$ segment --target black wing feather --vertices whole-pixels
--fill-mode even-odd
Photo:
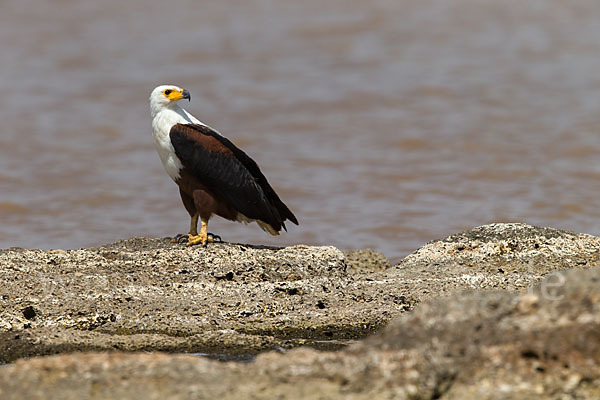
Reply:
[[[280,199],[268,182],[255,161],[231,142],[207,126],[198,124],[177,124],[170,130],[170,138],[176,154],[186,168],[190,170],[200,181],[219,198],[247,217],[264,221],[278,231],[285,226],[284,221],[288,219],[298,225],[296,217]]]

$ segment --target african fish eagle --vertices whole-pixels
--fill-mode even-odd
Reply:
[[[201,122],[177,104],[180,99],[192,100],[188,91],[174,85],[163,85],[155,88],[149,98],[151,111],[154,142],[165,170],[178,186],[182,201],[191,218],[190,229],[187,239],[187,245],[202,244],[213,241],[212,237],[207,231],[207,224],[213,213],[226,219],[246,223],[256,221],[261,228],[272,235],[278,235],[282,228],[286,229],[284,221],[289,220],[297,225],[298,221],[292,212],[280,199],[263,174],[254,160],[215,130]],[[200,232],[197,231],[198,218],[201,222]]]

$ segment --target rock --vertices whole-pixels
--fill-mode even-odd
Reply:
[[[522,224],[491,224],[429,243],[391,268],[382,253],[366,250],[343,253],[334,247],[299,246],[276,248],[223,243],[204,247],[188,247],[162,240],[136,238],[93,249],[49,251],[18,249],[0,250],[0,363],[11,362],[19,358],[67,352],[111,350],[207,353],[219,358],[246,358],[261,351],[309,345],[327,349],[338,349],[379,329],[393,318],[412,309],[423,300],[467,290],[493,288],[518,292],[537,282],[549,273],[569,268],[588,268],[600,259],[600,238],[548,228],[540,228]]]
[[[495,272],[499,268],[508,271],[542,274],[560,269],[577,267],[600,261],[600,237],[551,228],[536,227],[520,223],[498,223],[481,226],[428,244],[406,258],[402,263],[442,264],[466,271],[470,269]]]
[[[0,398],[9,400],[19,398],[70,399],[141,398],[154,399],[216,398],[225,399],[258,398],[300,399],[304,398],[351,399],[393,398],[398,399],[563,399],[567,398],[598,399],[600,393],[600,267],[585,271],[571,270],[556,274],[520,295],[506,291],[474,291],[426,301],[411,312],[394,319],[384,330],[339,352],[324,352],[303,348],[281,353],[263,353],[250,363],[223,363],[186,355],[146,354],[73,354],[18,361],[12,365],[0,367]]]
[[[201,247],[189,247],[162,240],[135,238],[98,248],[62,251],[11,249],[0,251],[0,363],[26,357],[79,350],[147,350],[211,353],[218,357],[254,354],[264,349],[287,348],[308,344],[323,348],[338,348],[352,340],[363,337],[380,327],[396,314],[411,307],[411,300],[386,287],[348,273],[343,252],[333,247],[296,246],[284,248],[259,247],[224,243]]]
[[[387,269],[391,266],[389,261],[381,252],[370,249],[365,249],[361,250],[355,250],[344,252],[346,266],[351,273],[361,272],[365,273],[381,271]]]
[[[600,268],[596,267],[586,271],[568,270],[550,275],[539,284],[518,296],[509,292],[491,291],[478,291],[445,298],[433,299],[418,306],[415,311],[392,322],[379,334],[356,346],[354,351],[384,351],[388,353],[402,353],[413,370],[413,379],[402,384],[406,387],[418,387],[420,395],[425,399],[427,394],[444,399],[463,399],[598,398],[600,378]]]
[[[600,263],[600,237],[551,228],[536,227],[520,223],[498,223],[479,227],[429,243],[408,256],[398,264],[378,275],[379,279],[393,279],[400,276],[405,280],[408,293],[413,297],[422,300],[452,293],[466,289],[504,289],[514,291],[522,290],[536,283],[550,272],[573,268],[586,268]]]

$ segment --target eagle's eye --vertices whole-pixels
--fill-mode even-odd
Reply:
[[[172,90],[168,89],[164,91],[164,94],[168,96],[169,95],[171,94]]]

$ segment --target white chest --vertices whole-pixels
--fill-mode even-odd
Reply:
[[[169,137],[170,128],[177,122],[173,122],[171,116],[161,113],[156,115],[152,122],[153,132],[153,136],[156,148],[164,168],[169,176],[175,181],[181,177],[180,172],[183,167],[182,163],[175,153],[175,151]]]

